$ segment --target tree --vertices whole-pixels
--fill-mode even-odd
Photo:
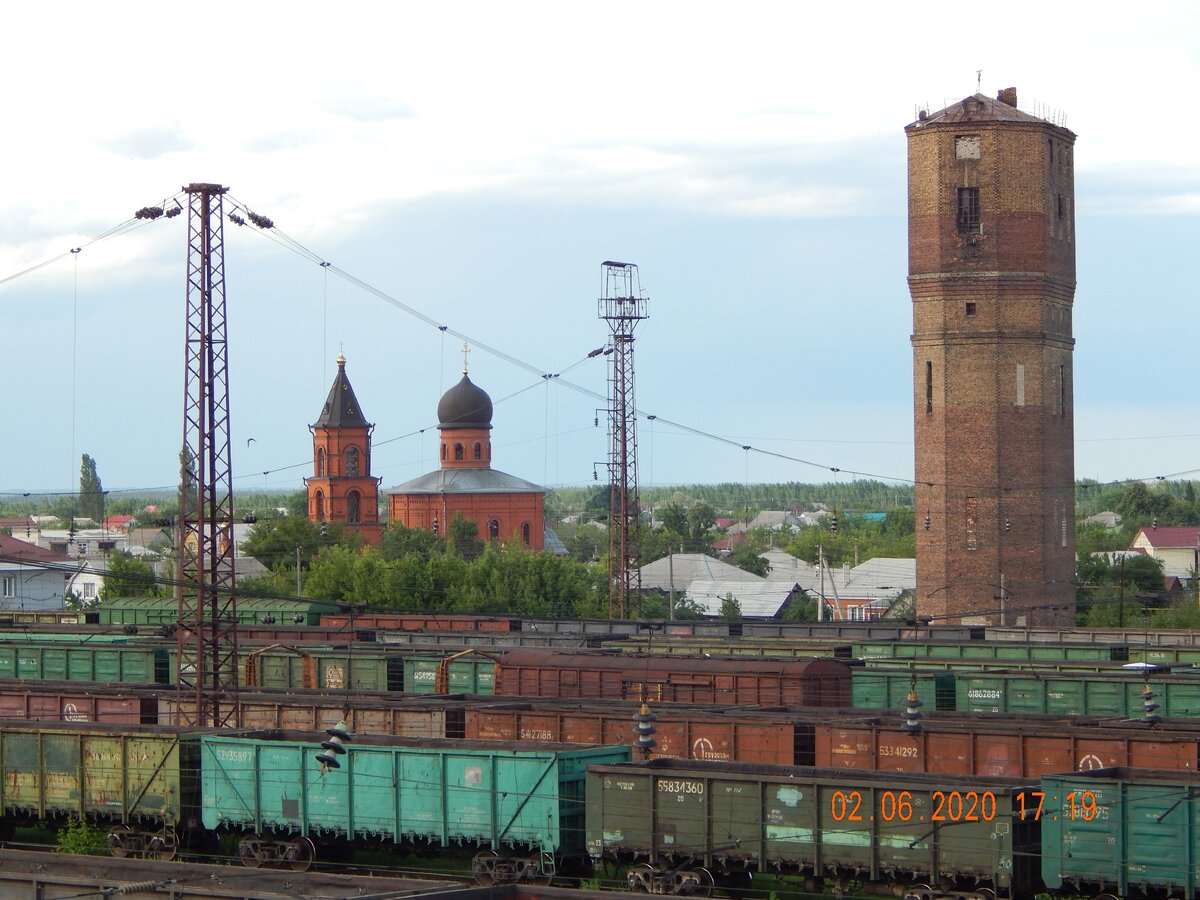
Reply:
[[[473,521],[466,519],[461,511],[456,513],[448,528],[448,536],[450,541],[464,559],[471,560],[475,559],[483,552],[484,544],[478,537],[478,524]]]
[[[384,530],[381,545],[381,554],[384,559],[390,561],[413,555],[426,561],[435,553],[443,553],[447,551],[446,541],[432,531],[421,528],[410,528],[394,522]]]
[[[742,617],[742,611],[740,603],[732,593],[728,593],[721,599],[720,616],[724,621],[740,621]]]
[[[322,535],[321,529],[305,517],[289,516],[260,519],[253,527],[243,546],[245,554],[256,559],[269,569],[274,569],[279,566],[293,564],[299,547],[302,567],[311,562],[321,547],[338,541],[342,533],[340,526],[329,523],[322,523],[322,527],[329,527],[327,533]]]
[[[747,540],[733,549],[729,557],[728,561],[739,568],[765,578],[771,570],[770,562],[760,555],[764,548],[755,542]]]
[[[85,453],[82,457],[81,466],[79,496],[79,515],[89,518],[98,523],[102,523],[104,516],[104,494],[95,461],[91,456]]]
[[[157,583],[153,568],[147,563],[139,559],[126,551],[119,550],[112,553],[109,557],[105,574],[104,585],[100,592],[100,599],[102,603],[114,598],[152,596],[157,594]]]

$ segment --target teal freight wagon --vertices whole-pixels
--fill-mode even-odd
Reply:
[[[563,862],[587,863],[584,844],[585,772],[588,765],[629,761],[631,748],[519,742],[463,741],[358,735],[347,746],[339,768],[324,771],[316,758],[326,737],[322,733],[270,730],[228,735],[206,735],[201,742],[202,819],[205,827],[241,834],[239,853],[245,864],[308,869],[320,845],[374,841],[416,849],[447,851],[456,848],[476,850],[471,871],[483,885],[505,881],[548,882]]]
[[[1195,774],[1142,769],[1110,768],[1043,777],[1035,814],[1041,823],[1041,852],[1042,880],[1049,890],[1078,896],[1179,897],[1194,900],[1200,892],[1200,779]]]

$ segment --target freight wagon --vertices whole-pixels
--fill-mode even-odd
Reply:
[[[236,604],[238,625],[320,625],[322,615],[336,613],[340,608],[339,604],[314,600],[249,597],[238,596]],[[136,597],[132,598],[116,598],[106,601],[90,612],[95,614],[97,623],[103,625],[175,625],[179,623],[179,604],[174,598]]]
[[[202,812],[204,827],[241,833],[240,856],[248,866],[283,864],[302,871],[310,865],[319,843],[367,841],[444,851],[462,847],[477,851],[471,867],[479,882],[524,881],[548,883],[562,864],[583,863],[584,772],[588,765],[628,761],[628,747],[581,747],[576,745],[445,741],[356,736],[336,769],[319,770],[313,760],[323,735],[287,731],[203,736],[201,746]]]
[[[63,680],[78,682],[124,683],[133,684],[170,683],[173,677],[170,652],[164,644],[143,643],[133,644],[36,644],[20,642],[16,643],[0,643],[0,679]]]
[[[186,826],[198,816],[198,735],[194,729],[89,724],[85,725],[35,723],[0,721],[0,809],[4,810],[3,828],[30,822],[61,822],[69,818],[94,819],[111,825],[107,841],[114,856],[147,855],[163,859],[173,858],[178,846],[178,826]]]
[[[842,662],[830,659],[797,659],[775,660],[617,655],[592,652],[560,653],[528,649],[506,652],[496,667],[496,695],[540,697],[647,700],[651,702],[719,703],[749,705],[847,706],[850,699],[850,669]]]
[[[649,762],[589,768],[587,782],[587,848],[594,861],[631,865],[627,876],[630,890],[710,896],[715,883],[745,886],[751,873],[776,873],[805,877],[807,891],[832,886],[840,893],[860,886],[871,893],[904,894],[904,886],[947,885],[959,898],[1030,897],[1037,886],[1038,825],[1018,814],[1037,785],[996,778],[887,773],[854,773],[825,769],[654,760]]]
[[[1200,779],[1178,773],[1117,768],[1043,777],[1039,792],[1032,797],[1041,825],[1041,876],[1046,887],[1052,891],[1075,895],[1134,897],[1181,897],[1194,900],[1200,888]]]
[[[482,652],[451,654],[445,647],[423,652],[413,647],[354,646],[324,647],[269,645],[244,653],[241,682],[247,687],[277,689],[315,688],[415,693],[462,692],[489,694],[493,692],[496,657]]]

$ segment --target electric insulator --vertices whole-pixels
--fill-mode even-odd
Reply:
[[[906,698],[905,721],[903,725],[904,730],[911,733],[920,732],[923,728],[921,720],[923,716],[921,709],[923,705],[915,690],[910,690]]]
[[[1007,518],[1004,524],[1004,529],[1006,533],[1011,531],[1011,522]]]
[[[316,755],[316,760],[321,764],[322,772],[332,769],[341,768],[337,757],[347,752],[342,744],[353,741],[353,736],[348,732],[346,722],[343,720],[334,726],[326,730],[329,739],[320,743],[325,752]]]
[[[924,529],[929,530],[931,526],[931,519],[929,515],[924,516]]]
[[[1156,700],[1157,694],[1152,690],[1148,684],[1145,684],[1142,692],[1143,708],[1143,721],[1149,724],[1154,724],[1160,721],[1161,717],[1158,713],[1160,707]]]
[[[647,704],[643,702],[638,711],[633,717],[634,723],[633,731],[636,737],[633,743],[634,748],[648,752],[654,748],[657,744],[653,737],[656,732],[656,728],[653,724],[658,717],[652,712]]]
[[[831,518],[830,529],[831,534],[836,535],[838,531],[838,521],[836,516]]]

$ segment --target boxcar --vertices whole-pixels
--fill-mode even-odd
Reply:
[[[1200,885],[1200,778],[1179,773],[1118,768],[1044,777],[1034,803],[1042,825],[1041,844],[1042,879],[1048,889],[1076,895],[1150,896],[1196,898]]]
[[[669,702],[812,706],[847,706],[850,699],[850,670],[844,663],[830,659],[786,659],[782,660],[685,657],[667,657],[579,652],[567,653],[527,649],[505,652],[496,668],[496,694],[504,696],[546,696],[562,698],[623,699]]]
[[[323,772],[313,759],[325,735],[286,731],[204,736],[201,749],[202,813],[206,828],[241,831],[240,856],[249,865],[283,865],[304,870],[312,862],[317,842],[368,839],[402,845],[442,849],[463,846],[479,849],[471,867],[480,883],[510,880],[548,881],[564,859],[583,858],[584,773],[587,765],[628,761],[629,747],[582,747],[574,745],[448,741],[356,736],[338,768]]]
[[[108,843],[115,856],[149,854],[166,860],[174,857],[178,844],[177,826],[189,824],[198,814],[197,772],[198,734],[194,729],[162,728],[132,728],[128,726],[58,723],[0,722],[0,808],[5,809],[5,827],[24,821],[61,821],[67,818],[96,819],[112,824]]]
[[[150,643],[109,645],[101,644],[35,644],[23,643],[0,643],[0,679],[62,680],[88,682],[143,684],[168,683],[171,679],[169,650],[163,644]]]
[[[0,681],[0,719],[90,722],[117,724],[154,724],[158,722],[159,691],[149,688],[111,686],[83,686],[69,682],[53,681],[38,682]]]
[[[1011,779],[888,773],[853,773],[837,770],[655,760],[650,762],[589,768],[587,786],[587,847],[594,860],[631,864],[627,879],[632,890],[709,895],[716,881],[745,884],[746,876],[759,871],[806,876],[812,889],[827,883],[842,891],[859,881],[870,892],[901,892],[904,885],[942,884],[960,892],[986,888],[999,896],[1030,896],[1036,878],[1037,824],[1016,814],[1033,787]]]
[[[1016,719],[958,713],[926,715],[918,732],[907,731],[898,716],[869,720],[813,723],[815,766],[846,769],[1036,778],[1047,774],[1112,766],[1133,766],[1195,772],[1200,761],[1200,720],[1167,720],[1152,729],[1099,719],[1026,716]]]

